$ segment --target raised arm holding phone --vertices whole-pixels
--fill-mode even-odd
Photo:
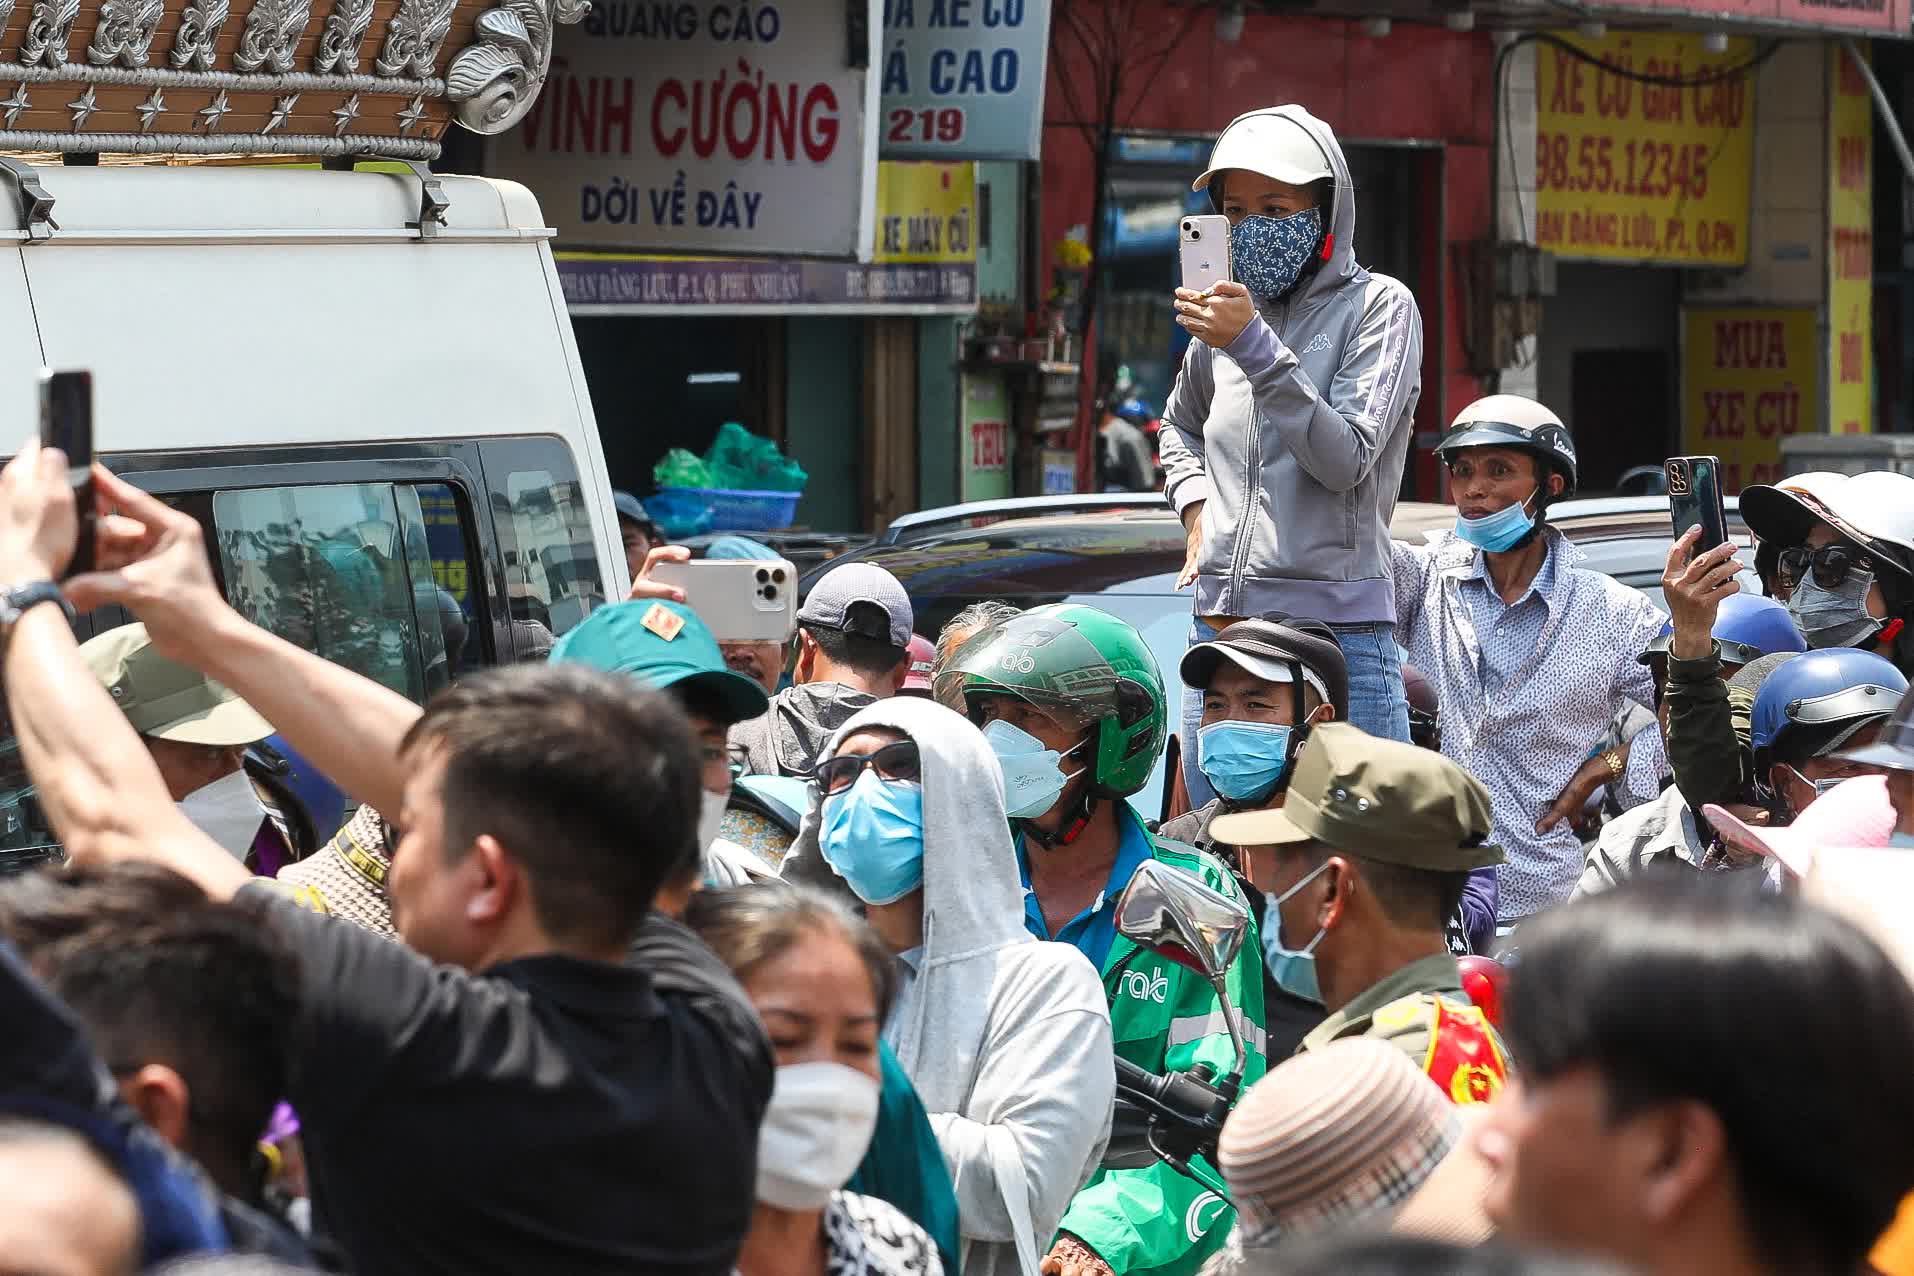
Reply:
[[[1192,643],[1206,641],[1235,619],[1281,613],[1321,618],[1332,626],[1349,666],[1351,721],[1374,734],[1407,741],[1408,721],[1396,644],[1388,527],[1405,463],[1420,384],[1422,325],[1414,297],[1404,284],[1362,268],[1353,255],[1356,203],[1348,166],[1331,127],[1293,104],[1247,113],[1226,128],[1194,189],[1208,191],[1217,215],[1186,219],[1201,238],[1185,240],[1186,285],[1175,293],[1176,320],[1194,336],[1167,403],[1159,436],[1167,498],[1185,522],[1189,549],[1179,583],[1195,585]],[[1214,796],[1190,749],[1201,712],[1200,696],[1185,698],[1182,728],[1185,782],[1195,807]],[[1222,221],[1229,225],[1226,278],[1213,251]]]

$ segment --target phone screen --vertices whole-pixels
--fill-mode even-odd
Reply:
[[[42,371],[41,376],[41,405],[40,438],[42,446],[59,448],[68,457],[69,477],[80,514],[80,534],[66,576],[91,570],[94,556],[94,500],[91,467],[94,459],[92,385],[90,371]]]

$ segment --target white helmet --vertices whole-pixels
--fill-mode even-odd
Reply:
[[[1740,495],[1740,512],[1749,529],[1762,541],[1770,541],[1784,548],[1802,545],[1814,523],[1828,521],[1827,514],[1833,495],[1847,483],[1849,476],[1840,472],[1818,471],[1791,476],[1771,485],[1750,485]]]
[[[1219,172],[1232,169],[1247,170],[1299,188],[1335,176],[1328,157],[1303,122],[1282,111],[1293,111],[1308,118],[1301,107],[1266,108],[1240,115],[1226,127],[1214,147],[1208,168],[1193,182],[1192,191],[1205,191]]]
[[[1914,575],[1914,476],[1890,471],[1871,471],[1848,478],[1846,482],[1828,489],[1824,503],[1830,516],[1827,521],[1860,544],[1897,564],[1903,571]]]

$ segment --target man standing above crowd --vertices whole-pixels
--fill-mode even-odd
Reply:
[[[1652,676],[1636,658],[1662,630],[1663,618],[1646,596],[1607,575],[1574,566],[1579,554],[1543,517],[1548,503],[1574,490],[1577,458],[1567,430],[1548,407],[1520,396],[1497,394],[1463,409],[1436,450],[1450,469],[1450,487],[1458,508],[1455,530],[1428,547],[1394,546],[1395,584],[1402,638],[1412,661],[1438,688],[1443,720],[1442,752],[1484,783],[1493,797],[1495,835],[1507,853],[1498,875],[1498,920],[1506,927],[1567,899],[1584,869],[1583,849],[1572,821],[1599,786],[1622,778],[1628,764],[1622,749],[1600,748],[1623,700],[1654,708]]]
[[[730,744],[744,753],[747,774],[806,777],[831,736],[859,710],[896,694],[908,673],[908,651],[914,620],[909,598],[896,578],[883,568],[867,563],[847,563],[831,569],[815,583],[798,613],[798,647],[791,687],[772,697],[768,712],[730,728]]]
[[[1489,1101],[1508,1075],[1505,1051],[1483,1014],[1468,1001],[1445,934],[1471,870],[1500,862],[1501,849],[1488,844],[1491,806],[1484,787],[1444,757],[1413,745],[1376,739],[1346,724],[1331,723],[1314,732],[1280,808],[1219,816],[1215,835],[1243,847],[1253,880],[1269,898],[1262,937],[1271,973],[1286,990],[1322,1002],[1329,1016],[1301,1042],[1305,1052],[1347,1036],[1376,1036],[1400,1046],[1457,1104]]]
[[[360,1273],[617,1272],[729,1273],[752,1211],[755,1140],[772,1081],[769,1043],[728,975],[684,994],[624,960],[661,882],[697,856],[698,746],[676,705],[624,678],[571,667],[505,669],[462,681],[421,710],[392,692],[246,623],[214,584],[198,523],[96,467],[101,571],[67,582],[80,606],[117,602],[141,617],[162,655],[189,660],[248,700],[324,772],[392,817],[402,832],[388,884],[401,944],[288,903],[183,818],[138,739],[81,661],[54,585],[72,554],[77,522],[65,458],[28,444],[0,475],[0,575],[9,707],[29,772],[69,855],[80,864],[143,860],[173,868],[216,898],[240,898],[298,957],[297,1021],[286,1089],[302,1120],[318,1219]],[[704,950],[686,934],[684,968]]]
[[[1245,113],[1227,126],[1195,185],[1230,222],[1231,279],[1203,292],[1177,290],[1177,321],[1194,336],[1167,403],[1159,436],[1167,496],[1187,528],[1188,554],[1179,585],[1196,582],[1192,642],[1206,641],[1235,619],[1275,612],[1319,617],[1333,626],[1349,667],[1350,721],[1377,736],[1407,740],[1408,725],[1396,643],[1388,528],[1403,473],[1421,381],[1422,325],[1414,296],[1402,282],[1365,270],[1355,259],[1356,193],[1334,130],[1299,105]],[[1213,797],[1190,748],[1182,770],[1193,807]],[[1184,702],[1183,739],[1194,740],[1201,699],[1192,692]]]
[[[1024,925],[1035,938],[1075,945],[1102,976],[1119,1054],[1158,1075],[1204,1063],[1224,1076],[1238,1060],[1215,990],[1201,976],[1138,947],[1116,931],[1115,906],[1137,869],[1152,858],[1182,869],[1228,897],[1241,897],[1228,870],[1210,854],[1152,837],[1126,799],[1146,783],[1167,738],[1168,705],[1153,655],[1133,626],[1095,608],[1068,604],[1033,608],[966,644],[940,679],[939,695],[961,695],[973,721],[981,725],[1002,770],[1024,893]],[[1065,1213],[1046,1270],[1066,1276],[1103,1276],[1110,1272],[1188,1276],[1221,1244],[1233,1220],[1226,1206],[1200,1211],[1202,1187],[1160,1161],[1146,1169],[1100,1170]],[[1264,1073],[1264,999],[1254,944],[1246,944],[1228,974],[1228,989],[1250,1057],[1242,1061],[1244,1085]]]

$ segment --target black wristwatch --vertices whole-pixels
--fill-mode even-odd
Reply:
[[[12,587],[0,592],[0,642],[10,636],[15,624],[28,609],[43,603],[56,603],[70,624],[75,617],[74,610],[56,583],[47,579]]]

